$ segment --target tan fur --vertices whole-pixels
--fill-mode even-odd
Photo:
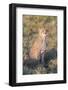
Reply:
[[[40,52],[41,47],[41,43],[42,43],[40,38],[38,38],[34,43],[30,51],[30,58],[34,59],[38,59]]]
[[[43,41],[45,37],[44,34],[45,36],[44,32],[45,34],[44,29],[39,29],[38,36],[33,44],[31,50],[30,48],[30,52],[29,55],[30,53],[30,58],[35,59],[35,60],[39,59],[41,47],[42,45],[42,39]]]

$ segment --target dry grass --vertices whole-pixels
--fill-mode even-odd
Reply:
[[[23,24],[24,22],[23,27],[24,25],[23,30],[23,37],[24,35],[23,40],[23,46],[22,44],[23,48],[22,46],[23,50],[23,62],[25,62],[28,64],[23,64],[23,73],[24,75],[33,74],[40,74],[53,73],[57,73],[57,57],[53,58],[55,53],[51,53],[51,48],[52,49],[56,49],[57,51],[57,17],[55,16],[35,16],[29,15],[31,16],[24,15],[26,16],[23,16],[24,21]],[[35,65],[35,63],[31,62],[29,66],[28,65],[29,61],[31,61],[33,60],[30,60],[29,55],[29,51],[32,46],[33,41],[35,40],[38,34],[38,28],[39,26],[43,27],[48,28],[49,31],[48,36],[48,45],[47,52],[50,52],[46,54],[48,55],[45,54],[45,58],[46,56],[45,61],[45,66],[38,63]],[[39,60],[38,60],[39,62],[41,61]],[[52,50],[53,51],[55,50]]]

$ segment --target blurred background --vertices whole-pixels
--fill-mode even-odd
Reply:
[[[42,16],[38,15],[40,16],[36,15],[37,16],[33,15],[24,15],[23,17],[22,15],[23,21],[23,29],[22,27],[23,32],[22,36],[23,38],[23,42],[22,47],[23,45],[22,49],[23,47],[23,73],[24,75],[31,74],[40,74],[53,73],[57,73],[57,17],[55,16]],[[45,29],[48,29],[48,40],[47,53],[45,55],[45,59],[46,63],[45,61],[45,66],[42,65],[38,62],[41,60],[30,60],[29,53],[31,46],[32,48],[33,42],[37,38],[38,34],[38,28],[40,27],[45,27]]]

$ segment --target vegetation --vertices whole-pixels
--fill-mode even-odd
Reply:
[[[22,44],[23,48],[22,46],[23,50],[23,73],[24,75],[31,74],[40,74],[53,73],[57,73],[57,17],[55,16],[38,16],[28,15],[24,15],[23,18],[23,46]],[[32,46],[33,41],[35,40],[38,34],[38,29],[40,26],[43,27],[47,28],[49,30],[48,39],[48,44],[47,53],[45,53],[45,63],[43,66],[40,62],[40,60],[36,61],[37,60],[30,60],[29,53],[29,51]],[[54,55],[55,53],[55,57]]]

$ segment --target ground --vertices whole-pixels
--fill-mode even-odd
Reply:
[[[40,63],[40,60],[25,60],[24,64],[23,65],[23,74],[26,75],[30,74],[28,75],[33,74],[44,74],[53,73],[57,73],[57,50],[53,48],[54,49],[52,49],[45,53],[45,57],[44,61],[45,59],[44,65]]]

